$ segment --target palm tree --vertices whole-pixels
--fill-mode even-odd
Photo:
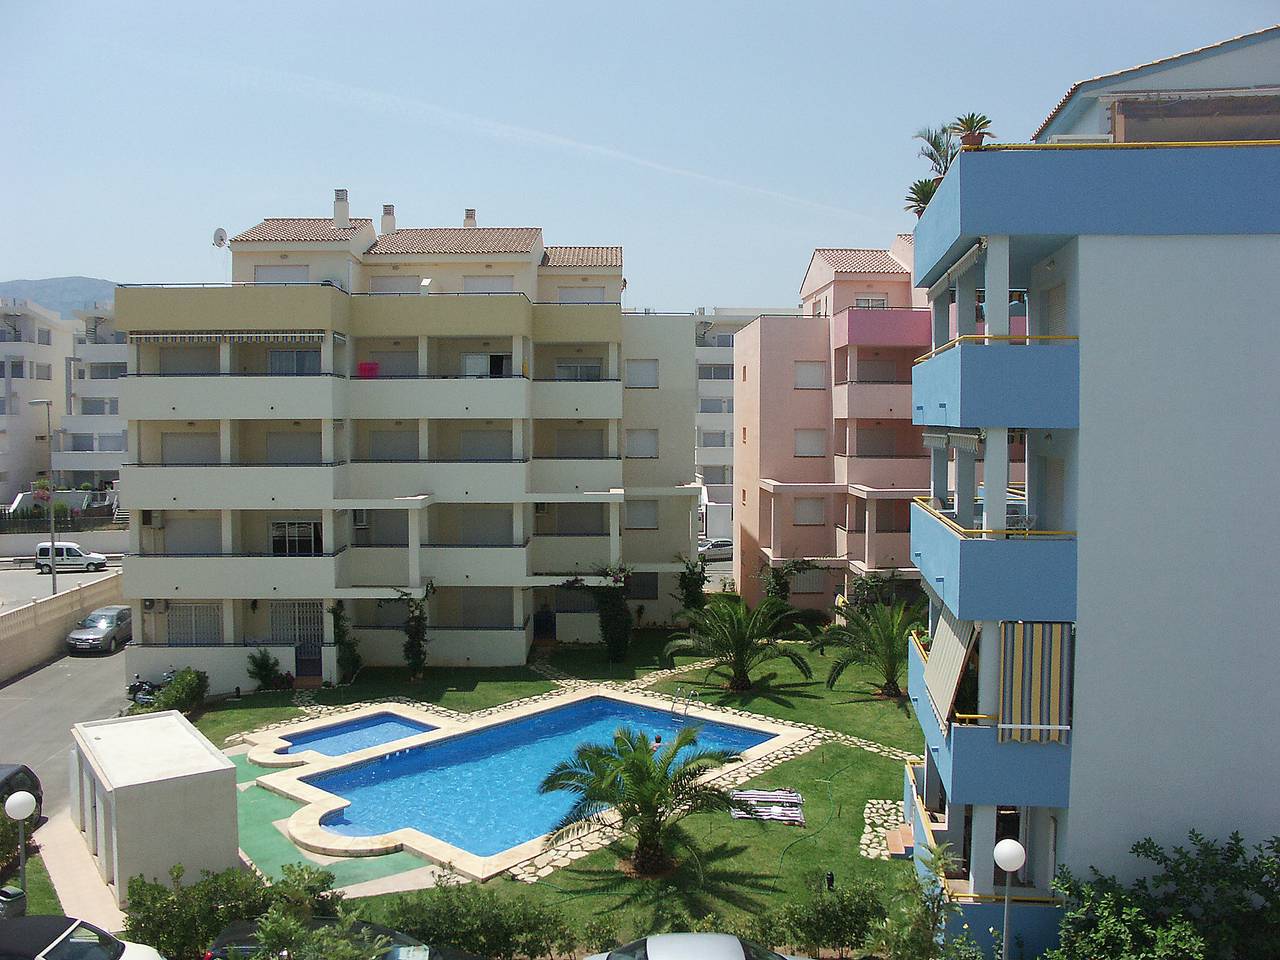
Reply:
[[[693,813],[731,810],[742,806],[724,789],[701,781],[705,773],[739,757],[728,750],[697,750],[697,728],[684,726],[673,740],[655,750],[646,734],[624,727],[617,729],[610,744],[580,744],[571,759],[559,762],[538,787],[542,794],[564,789],[578,796],[547,842],[552,845],[596,827],[614,823],[609,811],[616,810],[619,828],[635,842],[630,864],[637,874],[648,875],[662,872],[673,866],[672,848],[682,845],[697,857],[691,841],[677,823]]]
[[[913,138],[922,142],[918,155],[929,161],[936,177],[945,177],[951,163],[959,152],[960,146],[955,139],[949,124],[944,123],[937,128],[924,127],[916,133]]]
[[[969,113],[957,117],[949,126],[950,132],[961,138],[962,145],[969,146],[981,146],[984,138],[996,136],[990,129],[991,121],[986,115],[975,113]]]
[[[740,597],[715,597],[702,610],[685,610],[679,615],[689,623],[686,631],[676,635],[664,648],[663,657],[669,664],[674,654],[685,653],[709,658],[731,670],[729,690],[742,691],[752,688],[751,672],[762,663],[781,658],[788,659],[807,679],[813,674],[805,657],[792,647],[779,643],[779,637],[793,634],[792,616],[794,612],[787,603],[768,596],[752,610]]]
[[[887,697],[902,697],[901,683],[906,664],[910,633],[927,625],[926,607],[920,602],[911,604],[902,601],[895,603],[876,603],[858,611],[846,607],[836,613],[846,622],[832,625],[811,641],[811,646],[823,645],[837,648],[841,651],[831,665],[826,682],[830,690],[849,666],[856,664],[873,668],[879,676],[881,693]]]
[[[905,198],[907,204],[904,209],[920,217],[936,192],[937,184],[934,179],[921,179],[913,182]]]

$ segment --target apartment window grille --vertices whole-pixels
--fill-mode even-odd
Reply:
[[[555,379],[566,381],[600,381],[603,376],[603,363],[598,359],[557,359],[555,369]]]
[[[825,521],[825,506],[823,498],[798,498],[794,500],[793,515],[793,525],[823,525]]]
[[[220,604],[210,603],[170,603],[166,615],[167,640],[169,645],[182,646],[217,645],[222,643],[222,613]]]
[[[825,389],[827,385],[826,364],[822,361],[796,361],[794,365],[794,385],[796,389]]]
[[[727,435],[726,431],[702,431],[700,446],[705,447],[715,447],[722,448],[727,446]]]
[[[712,414],[729,413],[733,412],[733,402],[732,398],[705,398],[700,398],[699,405],[699,412]]]
[[[631,574],[627,579],[627,597],[631,600],[646,600],[657,599],[659,595],[659,574],[655,572],[641,572]]]
[[[117,379],[125,375],[127,366],[125,363],[90,363],[89,378],[94,380],[109,379]]]
[[[657,388],[659,384],[659,361],[655,359],[630,359],[626,361],[625,386],[635,388]]]
[[[272,554],[276,556],[314,556],[322,553],[322,526],[320,521],[272,521],[271,526]]]
[[[791,582],[791,593],[796,594],[824,594],[827,590],[829,579],[827,570],[819,568],[800,572],[794,575]]]
[[[794,433],[794,456],[799,457],[821,457],[826,455],[826,431],[819,429],[796,429]]]
[[[626,457],[633,458],[656,459],[659,455],[659,431],[655,429],[628,429],[626,433]]]
[[[47,328],[40,328],[37,332],[37,343],[43,345],[51,345],[51,330]]]
[[[102,452],[118,452],[126,450],[126,441],[124,433],[113,433],[111,434],[101,434],[97,435],[97,449]]]
[[[315,375],[321,373],[320,350],[271,349],[268,358],[268,368],[270,375]]]
[[[733,371],[731,364],[698,364],[697,371],[699,380],[732,380]]]
[[[657,529],[659,525],[658,520],[658,500],[627,500],[624,504],[624,525],[626,529]]]
[[[52,378],[52,365],[47,363],[37,363],[34,365],[35,379],[39,380],[50,381]]]
[[[855,307],[862,309],[883,309],[887,308],[887,297],[883,296],[864,296],[855,298]]]
[[[119,409],[119,402],[118,398],[85,397],[80,400],[81,415],[118,415]]]
[[[353,528],[358,529],[366,529],[370,526],[368,513],[367,509],[353,509],[351,512],[351,519]]]

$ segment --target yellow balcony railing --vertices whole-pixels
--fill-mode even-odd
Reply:
[[[1077,534],[1072,530],[998,529],[976,529],[963,527],[952,518],[943,513],[933,506],[928,497],[913,497],[916,504],[961,537],[970,538],[981,538],[989,536],[999,536],[1011,538],[1028,538],[1032,537],[1043,538],[1075,538]]]
[[[966,342],[989,344],[995,342],[1006,342],[1022,344],[1033,342],[1074,342],[1079,340],[1078,336],[1054,335],[1031,336],[1027,335],[997,335],[976,334],[960,336],[943,344],[912,361],[918,364]]]

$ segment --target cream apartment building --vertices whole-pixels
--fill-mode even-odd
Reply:
[[[120,383],[127,370],[126,334],[115,326],[113,306],[96,304],[92,308],[74,312],[81,329],[74,332],[74,344],[66,375],[65,412],[61,419],[61,429],[55,440],[53,468],[60,487],[76,488],[88,482],[96,490],[107,489],[117,478],[127,450],[127,423],[120,410]]]
[[[479,666],[523,663],[537,632],[564,641],[598,641],[596,617],[585,593],[559,588],[571,576],[591,579],[607,566],[628,566],[633,606],[646,622],[671,618],[679,556],[696,548],[693,436],[696,384],[691,316],[623,314],[621,248],[545,246],[540,228],[484,228],[469,209],[461,227],[398,229],[391,204],[378,223],[350,216],[345,190],[336,192],[333,217],[268,219],[231,240],[233,285],[219,288],[125,287],[117,295],[118,326],[128,334],[129,372],[120,401],[129,425],[129,456],[121,477],[133,537],[124,586],[139,622],[127,669],[147,675],[184,662],[208,670],[214,691],[248,684],[245,659],[253,647],[268,646],[304,683],[336,678],[332,620],[324,612],[342,599],[367,664],[400,664],[404,608],[395,591],[431,583],[429,663]]]
[[[7,507],[39,477],[47,476],[49,465],[49,439],[45,408],[31,406],[30,400],[50,400],[53,404],[49,411],[54,432],[58,430],[66,388],[66,358],[70,355],[72,343],[71,328],[57,314],[27,300],[4,298],[0,300],[0,507]]]

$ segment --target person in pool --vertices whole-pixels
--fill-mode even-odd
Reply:
[[[662,746],[662,738],[661,734],[656,734],[651,745],[651,751],[655,752]]]

